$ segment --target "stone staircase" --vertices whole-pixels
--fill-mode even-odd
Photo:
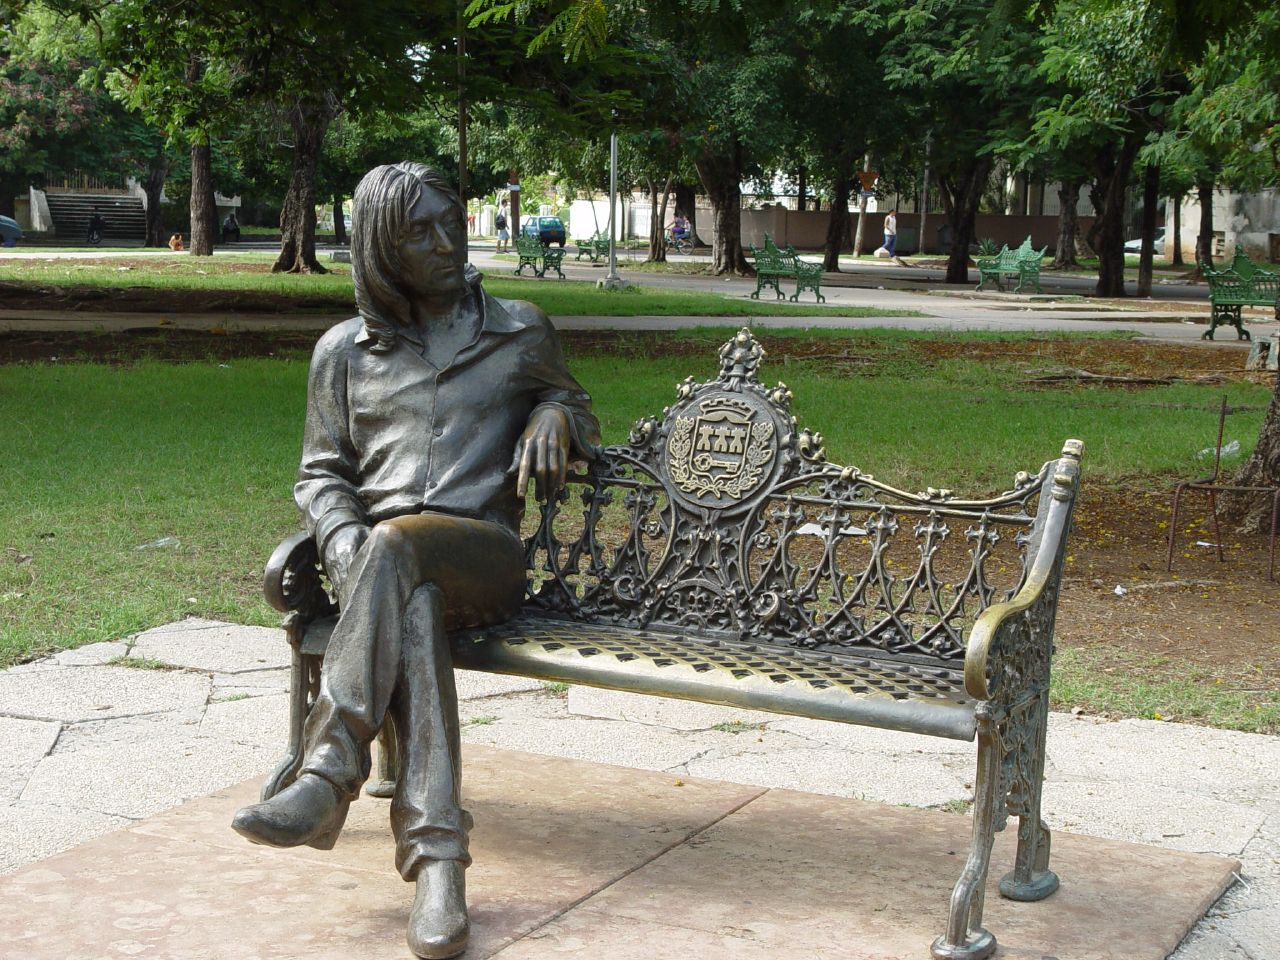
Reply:
[[[144,242],[146,234],[146,215],[141,200],[132,196],[92,194],[58,193],[47,193],[48,206],[55,228],[55,234],[59,242],[83,243],[87,236],[89,218],[96,209],[105,222],[103,240],[126,240]]]

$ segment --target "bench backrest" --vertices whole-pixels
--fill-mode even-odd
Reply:
[[[1229,269],[1246,282],[1251,281],[1257,276],[1267,277],[1274,276],[1274,272],[1253,263],[1241,247],[1237,246]]]
[[[1012,596],[1024,581],[1045,515],[1035,508],[1055,461],[1035,475],[1020,472],[1009,492],[987,499],[965,500],[944,489],[912,493],[889,486],[858,470],[826,461],[821,434],[797,427],[787,386],[766,387],[758,378],[763,349],[745,328],[720,351],[720,375],[700,384],[689,378],[677,387],[675,403],[661,415],[638,420],[626,443],[608,447],[528,524],[527,559],[531,574],[528,604],[544,615],[835,652],[861,653],[953,668],[962,658],[967,629],[983,608]]]

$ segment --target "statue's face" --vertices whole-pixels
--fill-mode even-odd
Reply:
[[[402,266],[401,280],[412,295],[436,298],[465,291],[466,234],[461,210],[446,197],[430,187],[425,187],[410,212],[398,250]]]

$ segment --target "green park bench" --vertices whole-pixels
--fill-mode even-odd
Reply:
[[[1280,273],[1264,269],[1252,262],[1241,248],[1237,246],[1231,265],[1221,270],[1214,270],[1211,264],[1201,264],[1201,270],[1209,285],[1211,308],[1210,328],[1201,337],[1212,341],[1217,326],[1230,324],[1236,328],[1238,339],[1251,340],[1251,334],[1243,328],[1242,310],[1244,306],[1273,307],[1276,319],[1280,321]]]
[[[577,247],[577,253],[574,259],[579,261],[585,254],[593,264],[603,257],[607,257],[609,248],[609,237],[601,233],[596,233],[590,238],[574,241]]]
[[[565,278],[561,266],[565,253],[564,248],[543,244],[538,238],[521,235],[516,238],[515,243],[519,261],[515,274],[520,275],[526,265],[531,266],[535,275],[541,279],[549,269],[554,269],[560,278]]]
[[[751,297],[758,300],[762,288],[769,287],[774,289],[777,299],[783,299],[784,294],[780,287],[780,280],[791,279],[796,280],[796,292],[788,298],[793,302],[797,301],[801,292],[807,289],[814,291],[817,302],[826,302],[820,288],[823,270],[821,265],[802,260],[793,246],[789,245],[786,250],[780,250],[766,232],[763,249],[750,246],[757,277],[757,286]]]
[[[1037,251],[1033,249],[1029,235],[1017,249],[1011,250],[1004,244],[996,256],[980,258],[976,261],[980,276],[976,290],[982,290],[988,280],[994,280],[998,290],[1004,291],[1004,278],[1017,278],[1017,284],[1012,292],[1019,293],[1029,282],[1034,284],[1037,293],[1043,293],[1040,283],[1040,266],[1047,247]]]
[[[663,415],[638,420],[625,443],[603,447],[540,511],[526,516],[527,595],[519,616],[499,626],[456,630],[449,636],[453,663],[460,668],[685,699],[977,743],[972,836],[952,895],[946,931],[933,943],[934,958],[987,957],[996,940],[982,925],[983,902],[994,837],[1013,815],[1020,819],[1014,868],[999,882],[1000,893],[1017,901],[1041,900],[1058,889],[1041,805],[1055,616],[1080,468],[1081,444],[1072,440],[1037,473],[1018,473],[1009,492],[973,500],[936,488],[913,494],[826,459],[821,435],[797,426],[786,385],[766,386],[758,377],[764,350],[744,329],[720,350],[719,375],[700,384],[688,377]],[[288,754],[262,788],[267,799],[296,779],[303,761],[303,726],[318,689],[321,665],[336,618],[313,540],[301,532],[279,545],[267,565],[264,586],[267,600],[282,613],[292,657]],[[396,730],[384,726],[376,795],[387,796],[395,778]],[[430,601],[430,586],[414,595],[405,621],[410,629]],[[833,886],[844,866],[832,863]]]

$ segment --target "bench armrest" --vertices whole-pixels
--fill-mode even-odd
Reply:
[[[966,647],[964,670],[966,693],[978,700],[992,700],[998,693],[1006,672],[1022,674],[1023,683],[1047,682],[1062,561],[1079,480],[1079,465],[1082,448],[1080,441],[1068,440],[1052,472],[1047,504],[1041,507],[1043,523],[1029,573],[1023,586],[1011,600],[989,606],[975,621]],[[1042,665],[1043,677],[1025,676],[1030,672]]]
[[[283,613],[297,613],[306,621],[329,615],[336,609],[324,586],[318,550],[313,539],[306,532],[300,532],[287,538],[275,549],[268,561],[264,573],[264,596],[271,606]]]

